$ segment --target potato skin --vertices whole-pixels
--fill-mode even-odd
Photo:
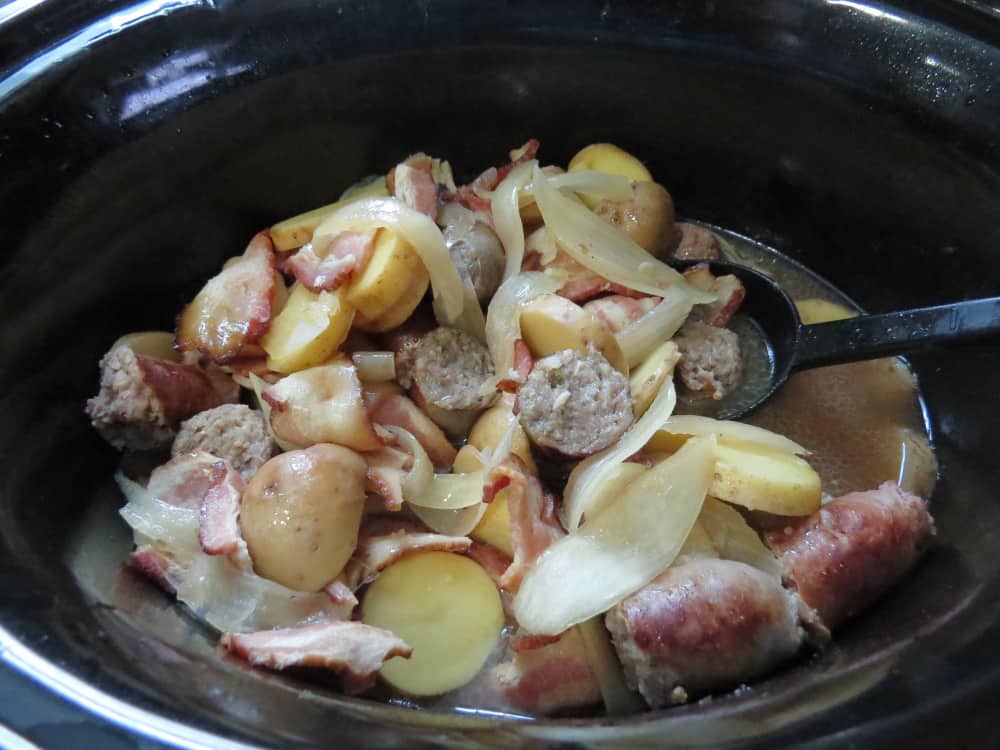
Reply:
[[[271,459],[261,467],[248,484],[241,503],[240,525],[256,570],[260,575],[290,588],[305,591],[318,591],[340,573],[355,548],[365,497],[364,487],[367,463],[359,454],[345,447],[329,444],[317,444],[307,449],[286,452]]]
[[[596,214],[627,234],[633,241],[655,256],[664,257],[670,254],[677,245],[678,233],[675,222],[675,211],[672,198],[665,188],[654,182],[635,182],[632,187],[633,194],[631,198],[621,201],[605,200],[595,208]]]

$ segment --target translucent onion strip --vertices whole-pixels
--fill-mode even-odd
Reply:
[[[370,231],[385,227],[397,232],[410,243],[428,271],[435,300],[435,311],[441,324],[450,326],[461,317],[464,305],[464,292],[459,274],[451,259],[439,228],[429,217],[410,208],[394,198],[368,198],[344,205],[323,221],[314,233],[314,240],[326,236],[334,236],[345,231]]]
[[[388,382],[396,379],[395,360],[394,353],[390,351],[360,351],[352,354],[351,358],[356,368],[360,380],[364,382]]]
[[[450,474],[435,474],[421,493],[406,499],[411,506],[442,510],[452,510],[470,507],[482,502],[484,478],[482,470],[473,472]]]
[[[497,234],[504,248],[506,256],[504,279],[509,278],[520,272],[524,256],[524,230],[520,215],[519,200],[519,192],[532,180],[532,171],[537,165],[537,161],[532,160],[516,166],[496,188],[491,199],[491,207],[494,224]]]
[[[492,358],[496,375],[500,379],[506,378],[514,366],[514,342],[521,337],[520,320],[520,307],[527,302],[544,293],[555,293],[560,287],[563,281],[542,272],[525,272],[515,274],[503,282],[490,301],[486,318],[486,342]]]
[[[454,510],[445,510],[426,508],[414,505],[408,506],[415,516],[434,532],[450,536],[467,536],[478,524],[488,507],[486,503],[481,502],[470,507]]]
[[[713,474],[715,437],[690,439],[678,453],[654,467],[633,482],[622,497],[575,531],[553,543],[526,574],[512,605],[514,617],[527,633],[555,635],[569,627],[601,613],[647,584],[673,562],[700,513]]]
[[[720,420],[698,415],[673,415],[659,427],[663,432],[674,435],[693,435],[697,436],[716,435],[722,443],[747,443],[795,455],[808,455],[809,451],[799,444],[784,436],[757,426],[730,420]]]
[[[564,492],[562,512],[563,525],[571,532],[579,527],[583,515],[589,511],[592,503],[602,497],[601,487],[612,475],[616,467],[642,448],[671,415],[676,404],[676,391],[672,380],[668,380],[661,388],[649,408],[615,444],[581,462],[572,472]]]
[[[584,621],[576,627],[584,641],[590,666],[596,677],[608,715],[622,715],[642,712],[646,708],[645,703],[639,695],[628,688],[620,661],[612,645],[601,616]]]
[[[631,181],[627,177],[591,170],[580,170],[546,176],[549,185],[561,190],[584,194],[595,199],[626,200],[632,197]],[[534,190],[533,185],[529,184],[522,190],[520,201],[522,207],[534,202]]]
[[[385,431],[394,436],[399,446],[412,456],[412,465],[400,483],[404,500],[408,501],[423,494],[434,478],[433,465],[426,451],[414,435],[404,428],[393,425],[380,425],[376,428],[381,431]]]
[[[714,302],[715,296],[697,289],[687,282],[680,273],[652,256],[622,232],[596,215],[585,206],[564,195],[547,181],[537,166],[533,172],[533,187],[536,200],[548,231],[554,234],[562,249],[577,261],[602,277],[628,288],[661,297],[670,286],[678,286],[688,293],[693,303]]]
[[[782,575],[782,567],[775,556],[737,510],[731,506],[712,497],[707,497],[698,521],[722,558],[745,563],[780,579]]]
[[[636,321],[625,327],[616,338],[630,368],[639,364],[656,348],[673,337],[690,314],[693,304],[689,295],[681,288],[674,286],[664,291],[662,301]]]

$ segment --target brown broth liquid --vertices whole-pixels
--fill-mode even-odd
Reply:
[[[874,488],[886,480],[897,481],[903,488],[927,498],[932,492],[938,473],[915,376],[904,361],[895,357],[807,370],[794,374],[772,399],[745,420],[789,437],[811,450],[808,460],[821,476],[825,495],[835,497],[849,492]],[[726,253],[733,261],[748,265],[774,277],[796,301],[821,299],[860,313],[861,308],[839,290],[786,256],[741,236],[713,227],[710,228],[726,240]]]

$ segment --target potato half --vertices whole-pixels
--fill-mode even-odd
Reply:
[[[573,302],[555,294],[543,294],[522,305],[520,315],[522,337],[536,359],[567,349],[585,352],[591,347],[602,353],[613,367],[626,374],[628,370],[624,355],[616,339],[604,322],[588,311]]]
[[[480,670],[494,648],[505,622],[499,592],[486,572],[472,560],[457,554],[432,551],[407,556],[382,572],[365,594],[362,604],[362,622],[392,631],[414,649],[410,660],[395,658],[386,662],[381,671],[382,677],[397,690],[413,696],[438,695],[458,688],[470,681]]]

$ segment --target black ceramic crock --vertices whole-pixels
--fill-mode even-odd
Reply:
[[[16,0],[0,5],[0,458],[0,658],[107,720],[185,747],[455,745],[891,747],[997,746],[993,717],[1000,685],[1000,466],[999,347],[980,347],[912,357],[926,397],[942,471],[931,506],[938,522],[937,544],[913,574],[865,616],[842,629],[832,650],[755,686],[705,702],[628,719],[520,721],[415,711],[358,700],[227,661],[216,652],[211,634],[191,625],[159,592],[118,569],[128,541],[109,479],[118,458],[90,429],[81,409],[97,385],[97,358],[120,333],[163,327],[225,256],[238,252],[258,227],[335,197],[350,182],[419,149],[447,157],[467,177],[531,135],[541,139],[545,161],[562,162],[584,143],[610,139],[640,155],[671,190],[682,213],[761,239],[822,273],[873,312],[1000,293],[1000,13],[983,4],[923,0],[904,4],[845,0],[527,2],[183,0],[77,3]]]

